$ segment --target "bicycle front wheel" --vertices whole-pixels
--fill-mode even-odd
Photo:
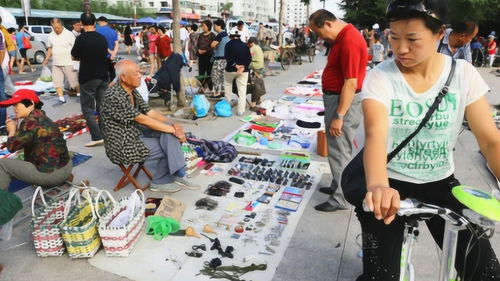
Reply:
[[[315,48],[309,48],[308,51],[308,58],[310,63],[312,63],[314,60],[316,52]]]
[[[290,65],[292,61],[292,54],[288,51],[284,51],[281,56],[281,66],[283,70],[288,70]]]

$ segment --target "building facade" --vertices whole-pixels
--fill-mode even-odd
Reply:
[[[285,5],[285,10],[284,23],[288,25],[289,26],[293,27],[296,25],[300,27],[303,24],[307,24],[308,16],[307,6],[303,4],[300,0],[286,0]]]

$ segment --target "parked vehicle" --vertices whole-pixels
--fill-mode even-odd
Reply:
[[[43,25],[31,25],[29,26],[25,26],[25,28],[28,32],[34,36],[36,40],[41,42],[46,48],[48,40],[48,36],[53,30],[51,26]]]

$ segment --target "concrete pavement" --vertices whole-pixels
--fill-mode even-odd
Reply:
[[[312,208],[327,198],[318,192],[312,198],[306,208],[287,251],[274,277],[275,281],[306,280],[354,280],[362,271],[361,260],[357,256],[359,249],[356,243],[356,237],[361,231],[353,210],[341,211],[333,213],[319,213]],[[4,266],[4,270],[0,275],[0,280],[125,280],[126,279],[94,268],[84,260],[71,260],[66,256],[55,258],[37,258],[30,242],[28,244],[0,254],[0,261]],[[67,141],[70,150],[94,156],[90,160],[74,169],[75,181],[89,178],[94,186],[111,190],[121,175],[117,167],[111,164],[105,155],[104,147],[87,148],[82,145],[90,140],[89,133]],[[456,151],[457,176],[463,183],[491,189],[495,184],[492,177],[486,169],[483,158],[478,152],[478,147],[470,131],[464,131],[460,136]],[[284,89],[313,71],[322,68],[326,62],[325,56],[316,56],[315,62],[291,66],[289,70],[265,79],[267,91],[266,99],[279,98],[282,94]],[[413,259],[417,272],[418,280],[435,280],[438,268],[438,252],[426,228],[422,225],[420,238],[416,247]],[[241,125],[237,117],[215,119],[207,118],[198,121],[198,125],[185,123],[186,131],[190,131],[200,138],[220,139]],[[59,107],[51,107],[55,99],[47,100],[45,108],[48,114],[54,120],[82,112],[75,98],[70,98],[69,104]],[[500,79],[484,69],[479,70],[493,90],[487,97],[493,103],[500,103]],[[492,240],[496,253],[500,254],[500,228],[496,227],[496,234]],[[115,194],[117,198],[127,195],[133,188],[130,186]],[[321,183],[328,184],[332,178],[325,175]],[[146,196],[159,195],[147,191]]]

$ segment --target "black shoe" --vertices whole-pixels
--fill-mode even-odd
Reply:
[[[492,106],[499,111],[500,111],[500,104],[498,104],[496,105]]]
[[[319,188],[319,190],[320,192],[328,195],[332,195],[334,193],[330,187],[323,187]]]
[[[316,209],[314,210],[325,212],[333,212],[339,210],[347,210],[348,208],[344,206],[334,205],[333,205],[328,202],[324,202],[314,207]]]

